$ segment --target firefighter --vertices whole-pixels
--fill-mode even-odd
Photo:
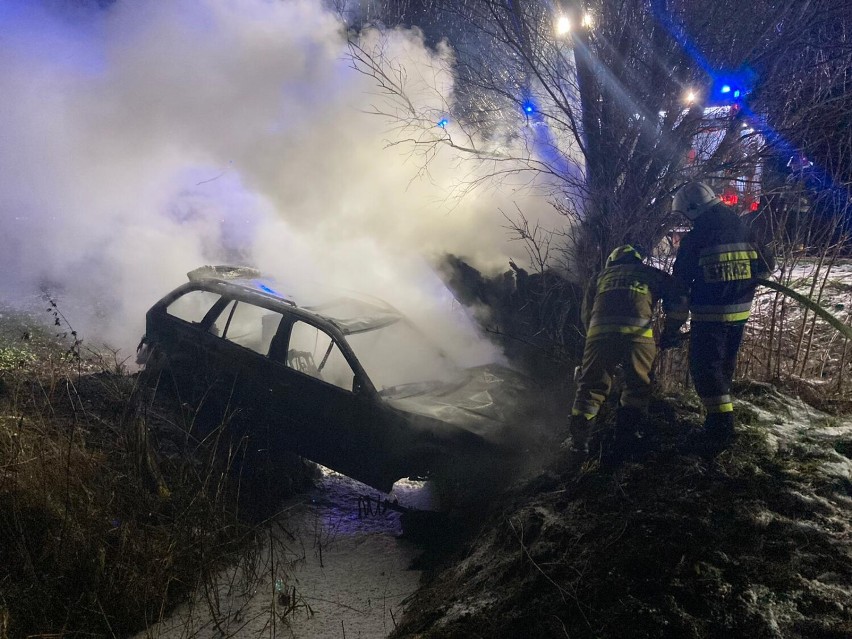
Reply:
[[[681,187],[675,194],[672,207],[673,212],[682,214],[692,221],[692,230],[682,238],[672,272],[689,289],[690,335],[689,362],[693,383],[706,411],[701,447],[712,456],[729,446],[735,438],[733,407],[730,391],[738,352],[756,288],[755,278],[767,275],[774,269],[774,258],[768,250],[756,242],[750,230],[734,211],[724,205],[711,187],[701,182],[690,182]],[[671,317],[661,339],[661,349],[679,344],[678,330],[686,319]]]
[[[610,391],[616,367],[621,364],[624,370],[625,383],[617,413],[612,449],[605,452],[615,464],[628,454],[636,427],[646,414],[651,388],[650,373],[657,351],[652,330],[652,317],[657,301],[662,298],[666,312],[686,315],[686,293],[679,281],[661,270],[644,264],[642,255],[633,244],[615,248],[607,259],[606,266],[587,291],[583,306],[583,319],[586,329],[586,341],[569,428],[571,452],[582,457],[588,454],[595,419]]]

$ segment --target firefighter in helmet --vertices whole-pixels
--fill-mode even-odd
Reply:
[[[734,211],[725,205],[711,187],[701,182],[688,182],[677,191],[673,200],[672,211],[683,215],[693,222],[692,230],[682,238],[672,272],[690,291],[690,370],[695,388],[706,410],[702,445],[711,456],[727,447],[735,438],[731,387],[738,352],[756,288],[755,278],[770,274],[775,266],[774,258],[767,248],[757,243],[751,231]],[[677,332],[686,319],[685,315],[681,320],[669,323],[661,339],[661,348],[671,347],[679,342]]]
[[[604,452],[614,463],[622,460],[629,451],[636,427],[646,413],[651,389],[650,373],[657,351],[652,330],[652,318],[656,304],[662,298],[665,312],[686,316],[686,291],[678,280],[658,269],[644,264],[642,252],[632,245],[623,245],[614,249],[609,256],[604,269],[588,288],[583,306],[583,319],[586,329],[586,340],[569,429],[571,437],[570,448],[577,455],[584,456],[588,453],[595,419],[611,388],[617,365],[623,365],[625,383],[617,413],[612,449]]]

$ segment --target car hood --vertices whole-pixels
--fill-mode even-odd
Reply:
[[[405,385],[383,390],[381,394],[384,401],[395,409],[411,414],[418,415],[462,428],[496,443],[506,427],[528,410],[533,389],[531,380],[517,372],[502,366],[492,364],[463,370],[459,378],[448,382],[431,382]]]

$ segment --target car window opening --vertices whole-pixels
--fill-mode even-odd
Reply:
[[[350,392],[355,388],[355,373],[340,348],[331,336],[314,326],[298,320],[291,327],[286,363],[287,367]]]
[[[287,360],[287,366],[302,373],[306,374],[312,377],[322,380],[321,374],[314,361],[312,353],[305,351],[289,350]]]
[[[265,308],[248,303],[234,300],[228,301],[226,307],[217,313],[208,330],[211,334],[265,356],[269,354],[273,339],[283,318],[282,313],[272,312]]]
[[[200,324],[206,315],[220,299],[220,295],[208,291],[198,290],[191,290],[175,299],[166,307],[166,311],[169,315],[184,321],[196,324]]]

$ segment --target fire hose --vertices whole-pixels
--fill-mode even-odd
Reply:
[[[763,278],[756,278],[758,284],[774,290],[796,301],[826,321],[846,338],[852,339],[852,327],[842,322],[841,320],[821,306],[814,300],[786,286],[774,281]]]
[[[834,315],[821,306],[814,300],[780,283],[764,278],[756,278],[755,280],[758,284],[776,291],[796,301],[806,308],[812,311],[818,316],[826,321],[846,338],[852,339],[852,326],[846,324]],[[576,366],[574,373],[574,381],[578,382],[582,372],[582,366]],[[689,331],[677,335],[680,340],[684,340],[689,337]]]

